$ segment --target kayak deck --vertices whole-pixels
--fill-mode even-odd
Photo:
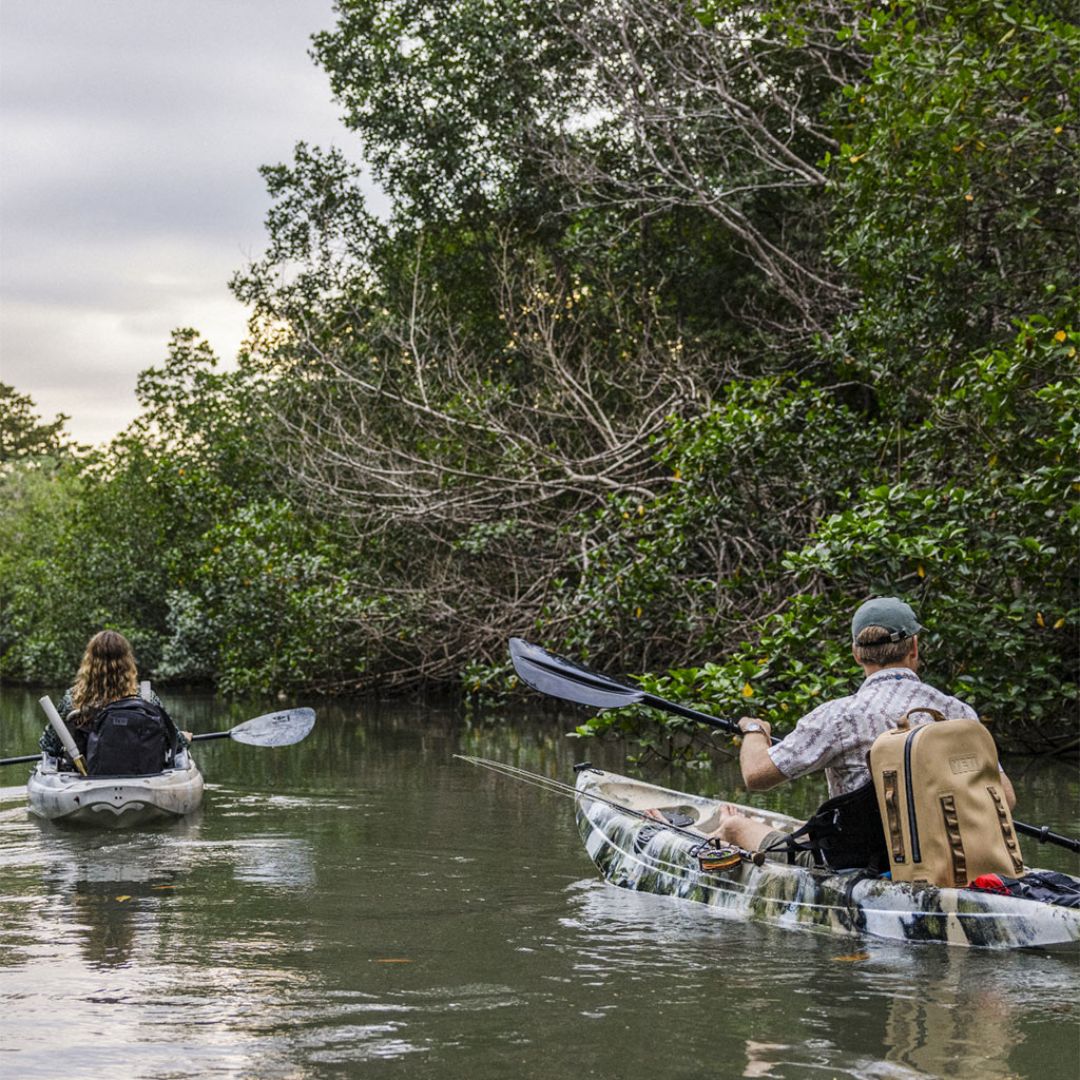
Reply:
[[[587,851],[605,879],[616,886],[699,902],[744,917],[779,925],[847,936],[863,934],[899,942],[924,942],[999,949],[1074,947],[1080,940],[1080,910],[968,889],[917,887],[880,878],[863,878],[768,861],[757,867],[748,857],[723,870],[702,871],[695,850],[725,813],[741,813],[788,832],[801,822],[789,816],[682,793],[591,768],[577,774],[576,820]],[[691,820],[682,833],[637,816],[650,807]]]
[[[76,773],[58,770],[54,760],[47,758],[33,770],[27,784],[28,808],[31,814],[47,820],[112,828],[124,828],[166,819],[175,819],[193,813],[201,805],[204,787],[202,775],[189,755],[185,754],[178,759],[177,767],[147,776],[117,777],[84,777]]]

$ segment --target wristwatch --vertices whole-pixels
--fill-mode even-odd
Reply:
[[[750,733],[757,732],[767,736],[767,733],[763,725],[757,721],[753,721],[740,730],[744,736]]]

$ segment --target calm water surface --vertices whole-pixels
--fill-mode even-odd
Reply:
[[[268,750],[215,741],[198,749],[208,786],[204,809],[193,821],[127,833],[80,831],[38,823],[25,812],[25,766],[8,766],[0,781],[0,1072],[10,1077],[513,1077],[691,1078],[710,1077],[1075,1077],[1080,1074],[1080,999],[1076,958],[885,945],[736,922],[696,905],[623,892],[599,883],[573,825],[572,803],[454,760],[454,753],[479,754],[570,781],[577,758],[620,769],[621,749],[565,739],[570,724],[508,712],[471,726],[452,713],[418,705],[323,705],[313,736],[294,748]],[[1077,772],[1061,765],[1013,766],[1025,820],[1079,832]],[[194,731],[220,730],[274,706],[164,694],[175,716]],[[34,695],[6,689],[0,696],[0,755],[32,752],[41,725]],[[654,779],[686,788],[735,790],[731,772]],[[798,813],[814,804],[819,788],[806,782],[771,798]],[[1028,848],[1030,861],[1077,873],[1075,855]]]

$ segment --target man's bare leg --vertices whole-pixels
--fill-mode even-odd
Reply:
[[[721,840],[751,852],[756,851],[765,836],[775,828],[763,822],[753,820],[742,815],[731,815],[722,818],[717,829],[711,834],[712,838]]]

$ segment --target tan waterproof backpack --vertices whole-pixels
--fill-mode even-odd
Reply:
[[[947,720],[939,711],[924,708],[909,711],[896,728],[879,735],[870,749],[870,766],[882,819],[893,880],[941,886],[963,887],[982,874],[995,873],[1018,877],[1024,871],[1022,856],[1005,797],[994,739],[979,721],[966,719]],[[911,726],[911,717],[918,713],[929,713],[935,722]]]

